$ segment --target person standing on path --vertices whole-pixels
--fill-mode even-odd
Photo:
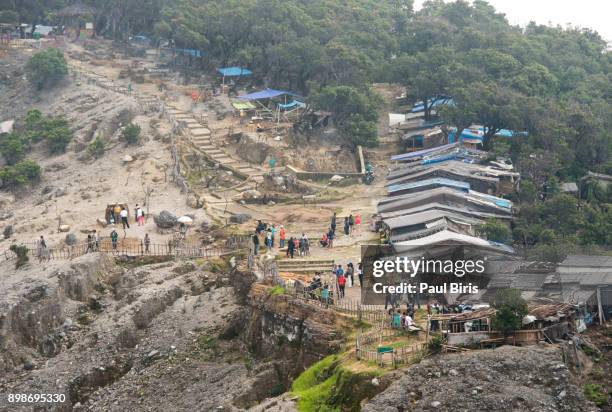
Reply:
[[[120,215],[122,223],[123,229],[127,228],[130,228],[128,221],[128,213],[126,209],[124,208],[122,208],[120,212]]]
[[[145,252],[145,253],[149,253],[150,251],[150,238],[148,234],[149,233],[146,233],[144,238]]]
[[[295,243],[293,237],[290,237],[288,241],[287,252],[287,256],[291,256],[290,257],[292,260],[294,258],[295,248]]]
[[[327,235],[328,239],[328,247],[331,249],[333,246],[334,235],[334,231],[331,227]]]
[[[350,287],[354,286],[354,267],[352,262],[349,262],[347,266],[346,275],[349,281],[350,279],[349,286]]]
[[[120,218],[121,219],[120,215],[121,211],[121,208],[117,203],[114,207],[114,212],[115,222],[113,223],[119,223]]]
[[[342,273],[339,277],[338,275],[337,281],[339,288],[339,298],[342,299],[345,297],[345,290],[346,282],[346,278]]]
[[[142,226],[144,223],[144,215],[143,211],[138,204],[136,204],[135,211],[136,219],[138,226]]]
[[[252,239],[253,243],[253,255],[256,256],[258,255],[259,245],[259,238],[257,230],[253,235]]]
[[[350,232],[350,228],[349,221],[348,217],[345,217],[344,220],[344,234],[348,236]]]
[[[358,213],[355,217],[354,222],[355,226],[354,226],[357,233],[360,233],[361,217]]]
[[[336,221],[337,219],[336,212],[334,212],[332,218],[331,217],[331,222],[330,226],[331,230],[335,233],[336,227]]]
[[[364,280],[362,265],[362,262],[359,262],[358,265],[358,276],[360,284],[360,288],[363,288]]]
[[[280,243],[279,248],[281,249],[285,247],[285,243],[286,233],[283,225],[281,225],[280,228],[279,237]]]
[[[348,219],[349,229],[349,234],[352,235],[353,233],[354,225],[355,223],[354,218],[352,214],[350,214]]]
[[[118,233],[113,229],[110,235],[112,246],[113,251],[116,251],[117,249]]]
[[[271,242],[270,247],[272,248],[274,247],[274,243],[276,231],[275,225],[273,224],[272,223],[271,230]]]
[[[99,251],[100,245],[100,241],[99,232],[96,231],[98,230],[94,230],[93,239],[94,245],[94,249],[95,251]]]

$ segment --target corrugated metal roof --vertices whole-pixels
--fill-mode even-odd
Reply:
[[[408,226],[412,226],[437,220],[443,218],[465,222],[469,224],[479,224],[484,222],[479,219],[472,219],[447,211],[431,210],[409,215],[385,220],[385,224],[392,230]]]
[[[612,269],[612,256],[592,255],[568,255],[565,260],[561,262],[559,266],[564,267],[591,267],[609,267]]]
[[[450,187],[466,191],[470,190],[470,184],[465,182],[444,178],[431,178],[433,179],[428,179],[402,184],[389,186],[387,191],[391,194],[400,191],[407,190],[423,188],[430,186],[443,186]]]

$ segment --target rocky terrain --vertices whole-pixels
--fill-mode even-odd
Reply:
[[[363,412],[438,411],[594,411],[599,409],[585,399],[573,376],[564,363],[561,350],[557,347],[543,345],[523,348],[519,347],[505,346],[492,350],[484,350],[439,356],[428,359],[403,371],[403,375],[385,390],[370,401],[363,408]]]
[[[323,309],[313,310],[285,295],[271,295],[269,286],[258,284],[253,287],[254,275],[225,261],[182,261],[126,263],[118,264],[101,254],[90,254],[69,262],[51,264],[44,267],[32,264],[18,271],[3,264],[2,289],[9,292],[2,296],[0,318],[1,365],[0,393],[64,393],[67,403],[56,405],[57,411],[81,407],[93,410],[123,410],[130,408],[153,410],[189,409],[210,410],[222,407],[228,410],[245,408],[285,391],[290,381],[308,366],[327,354],[338,351],[343,338],[332,311]],[[0,399],[0,410],[16,408]],[[29,410],[32,405],[21,405],[22,410]]]

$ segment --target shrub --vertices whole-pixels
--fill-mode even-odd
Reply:
[[[584,393],[587,398],[588,399],[593,402],[599,407],[601,407],[607,404],[608,396],[603,390],[602,386],[598,384],[589,383],[584,385]]]
[[[59,118],[47,118],[44,124],[44,131],[43,131],[47,145],[51,153],[60,153],[65,152],[67,146],[70,142],[72,138],[72,133],[68,127],[68,123],[65,119]]]
[[[0,176],[1,186],[10,188],[22,186],[39,179],[41,175],[41,167],[34,161],[29,159],[25,159],[14,165],[5,167],[0,170]]]
[[[140,135],[141,129],[139,126],[131,123],[125,127],[122,133],[123,138],[127,141],[128,144],[133,145],[138,143]]]
[[[28,111],[25,121],[25,126],[28,140],[34,143],[45,140],[48,148],[51,153],[60,153],[65,152],[67,146],[72,139],[72,132],[69,128],[69,124],[67,120],[61,117],[44,116],[38,109],[33,109]]]
[[[433,335],[428,343],[428,350],[433,353],[436,353],[440,351],[442,347],[442,337],[438,335]]]
[[[13,165],[20,161],[24,158],[26,149],[26,145],[22,138],[15,133],[11,133],[4,136],[0,136],[0,152],[5,160],[9,165]]]
[[[9,249],[17,255],[17,260],[15,265],[16,269],[18,269],[26,264],[29,260],[27,247],[22,245],[11,245]]]
[[[62,52],[58,49],[52,48],[38,52],[32,56],[26,65],[25,69],[27,78],[38,90],[55,85],[58,82],[68,73],[68,68]]]
[[[89,144],[88,148],[88,152],[93,156],[97,158],[101,157],[104,154],[105,150],[105,144],[103,140],[98,136]]]

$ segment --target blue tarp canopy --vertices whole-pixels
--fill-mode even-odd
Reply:
[[[484,138],[485,128],[481,127],[477,128],[468,128],[463,130],[460,137],[460,141],[466,140],[474,142],[483,142]],[[528,136],[528,132],[519,132],[506,129],[502,129],[495,134],[496,137],[500,137],[509,138],[523,136]],[[448,134],[450,144],[451,143],[455,143],[456,135],[457,130],[455,129]]]
[[[260,91],[240,96],[236,98],[243,100],[255,100],[268,99],[284,95],[297,96],[294,93],[286,91],[271,89],[267,88],[264,90]]]
[[[218,73],[225,77],[227,77],[248,76],[252,74],[252,71],[248,69],[239,67],[227,67],[223,68],[219,68],[217,69]]]
[[[306,104],[302,102],[295,100],[292,101],[286,104],[278,104],[278,107],[284,110],[291,109],[295,107],[299,107],[302,108],[306,107]]]

